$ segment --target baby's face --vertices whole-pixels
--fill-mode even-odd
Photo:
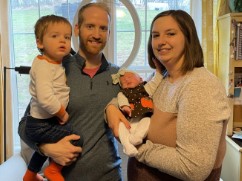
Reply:
[[[143,82],[142,78],[137,74],[130,72],[125,72],[125,74],[124,75],[120,77],[120,83],[122,88],[134,88],[139,85],[139,84]]]

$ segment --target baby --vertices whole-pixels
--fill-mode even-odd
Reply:
[[[149,82],[145,82],[137,73],[130,70],[122,69],[116,74],[112,74],[113,84],[119,83],[121,87],[121,91],[118,94],[117,98],[119,107],[125,115],[130,120],[131,128],[129,131],[121,121],[119,128],[119,136],[121,143],[123,146],[123,150],[125,154],[131,157],[135,156],[138,152],[135,146],[141,144],[143,140],[147,135],[149,127],[150,122],[150,118],[153,113],[153,104],[151,98],[158,86],[162,79],[162,75],[156,71],[155,75]]]

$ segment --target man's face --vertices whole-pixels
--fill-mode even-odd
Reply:
[[[86,9],[85,9],[83,13],[83,21],[81,25],[76,25],[75,30],[75,34],[79,36],[79,52],[82,56],[86,57],[88,55],[97,55],[101,53],[105,46],[108,40],[110,31],[110,26],[109,28],[110,23],[110,19],[108,13],[104,10],[98,7],[90,7]]]

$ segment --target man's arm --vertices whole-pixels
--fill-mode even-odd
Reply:
[[[129,130],[130,128],[130,124],[128,120],[127,120],[123,114],[119,109],[118,107],[118,103],[117,98],[113,98],[108,104],[105,109],[105,119],[108,124],[108,125],[112,130],[113,133],[116,138],[118,139],[119,135],[118,130],[120,121],[121,123],[122,121]]]
[[[79,155],[82,151],[82,148],[80,147],[75,146],[71,144],[71,140],[77,140],[81,138],[77,135],[73,135],[67,136],[62,139],[56,143],[48,143],[39,145],[39,144],[32,141],[28,139],[25,133],[25,130],[27,118],[30,112],[30,104],[29,104],[19,124],[18,132],[20,136],[21,139],[29,146],[36,151],[43,155],[50,157],[57,163],[64,166],[68,165],[75,161]]]
[[[55,143],[42,144],[39,146],[39,150],[45,155],[48,157],[50,157],[57,163],[63,166],[66,166],[71,164],[76,161],[78,156],[79,156],[82,151],[82,148],[78,146],[74,146],[71,142],[72,140],[76,140],[80,139],[80,136],[72,134],[63,138],[57,142]]]

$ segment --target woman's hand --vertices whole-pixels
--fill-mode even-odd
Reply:
[[[76,140],[80,139],[80,136],[76,135],[73,134],[65,137],[56,143],[52,143],[44,144],[40,145],[40,149],[43,154],[47,156],[52,158],[55,162],[63,166],[67,166],[76,161],[77,158],[82,151],[82,148],[77,146],[72,145],[71,142],[72,140]]]
[[[129,122],[125,117],[121,111],[115,106],[110,104],[106,109],[106,116],[108,124],[108,125],[112,130],[114,135],[118,140],[119,136],[119,132],[118,131],[119,127],[119,123],[121,122],[125,123],[123,124],[128,128],[126,129],[130,129],[131,127]]]

